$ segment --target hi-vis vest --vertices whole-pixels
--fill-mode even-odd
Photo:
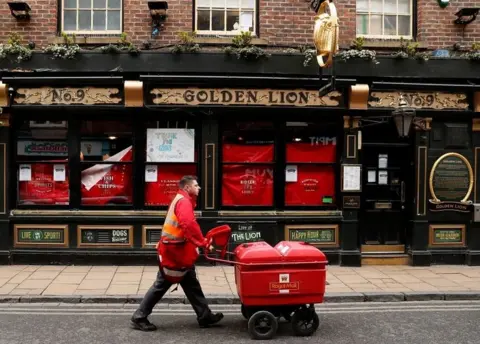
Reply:
[[[179,283],[194,264],[198,256],[198,251],[193,243],[186,241],[183,230],[180,228],[177,216],[175,214],[175,209],[176,205],[184,196],[178,193],[173,200],[168,210],[163,227],[160,241],[158,247],[158,252],[160,267],[165,279],[173,283]]]

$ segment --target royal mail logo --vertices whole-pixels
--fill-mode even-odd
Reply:
[[[299,288],[299,282],[290,282],[286,283],[274,282],[270,282],[270,284],[269,286],[271,291],[286,290],[298,290]]]

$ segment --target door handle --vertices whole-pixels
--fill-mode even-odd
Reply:
[[[401,183],[401,203],[405,203],[405,183],[403,180]]]

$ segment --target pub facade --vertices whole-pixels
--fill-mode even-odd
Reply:
[[[34,51],[30,59],[21,63],[10,57],[0,60],[0,262],[7,263],[143,264],[156,262],[155,245],[159,238],[167,207],[177,190],[178,180],[184,175],[197,175],[202,188],[195,211],[203,231],[228,223],[233,229],[229,250],[242,243],[263,240],[273,245],[282,240],[306,241],[325,252],[331,265],[356,266],[372,264],[405,264],[426,266],[437,263],[480,265],[480,216],[477,160],[480,156],[480,65],[467,59],[400,60],[386,54],[374,60],[335,58],[334,68],[321,71],[316,64],[304,64],[304,55],[274,51],[267,57],[250,61],[213,49],[204,52],[173,54],[169,52],[143,51],[133,55],[124,51],[116,54],[84,51],[72,59],[53,59],[47,52]]]

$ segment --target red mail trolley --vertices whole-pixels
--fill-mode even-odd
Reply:
[[[206,236],[215,248],[217,254],[215,258],[209,250],[205,252],[206,260],[235,265],[235,281],[241,305],[242,314],[248,321],[248,331],[253,339],[270,339],[274,337],[278,328],[278,320],[281,316],[291,323],[294,334],[298,336],[309,336],[316,332],[319,325],[319,318],[315,310],[314,304],[323,303],[326,284],[326,266],[328,262],[325,255],[317,248],[304,242],[281,241],[273,247],[264,241],[241,244],[233,252],[226,252],[232,229],[226,224],[215,228],[208,232]],[[232,260],[225,259],[226,254],[232,256]]]

